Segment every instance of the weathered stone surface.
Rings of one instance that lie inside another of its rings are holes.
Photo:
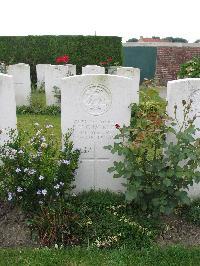
[[[11,129],[16,129],[16,125],[17,121],[16,116],[16,105],[14,89],[13,84],[13,77],[5,74],[0,74],[0,144],[2,144],[5,140],[9,139],[8,138],[6,134],[7,130]]]
[[[195,115],[200,116],[200,80],[199,78],[195,78],[189,79],[182,79],[168,82],[167,89],[167,100],[168,102],[167,111],[170,117],[175,117],[174,110],[174,106],[177,105],[176,117],[180,124],[183,122],[183,110],[184,108],[182,102],[184,99],[188,104],[191,99],[192,101],[192,107],[191,111],[189,115],[191,118]],[[194,186],[190,187],[189,192],[190,197],[192,198],[199,197],[200,195],[200,184],[194,184]],[[200,129],[200,117],[195,120],[195,126]],[[169,134],[167,141],[174,141],[174,140]],[[196,136],[200,137],[200,131]]]
[[[88,190],[92,188],[99,189],[109,189],[115,191],[123,191],[121,183],[126,181],[121,179],[114,179],[112,174],[107,173],[107,169],[112,165],[114,160],[121,160],[118,156],[111,154],[110,151],[104,149],[104,146],[113,144],[114,140],[113,138],[118,132],[114,124],[124,125],[128,125],[130,122],[131,111],[129,105],[134,102],[138,103],[139,99],[138,90],[138,86],[133,87],[133,80],[129,78],[121,77],[110,75],[83,75],[79,76],[71,77],[62,80],[61,97],[61,120],[62,134],[66,133],[68,129],[73,128],[72,139],[76,148],[81,149],[81,162],[76,181],[76,191]]]
[[[71,76],[76,74],[76,66],[74,65],[69,65],[50,65],[46,66],[45,71],[45,86],[46,100],[46,104],[49,105],[59,105],[60,103],[60,96],[61,80],[62,78]]]
[[[88,65],[84,67],[82,67],[82,74],[105,74],[105,68],[100,66],[94,65]]]
[[[26,64],[22,63],[17,64],[8,66],[8,74],[13,76],[14,88],[15,92],[16,104],[17,106],[28,105],[30,104],[31,89],[30,70],[30,66]]]

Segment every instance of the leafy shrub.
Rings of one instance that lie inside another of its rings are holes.
[[[2,197],[22,207],[26,211],[35,211],[40,209],[40,206],[45,206],[50,204],[50,202],[59,200],[65,197],[66,193],[70,192],[73,186],[72,183],[75,177],[75,172],[78,166],[79,154],[80,154],[79,150],[73,150],[73,144],[70,140],[70,133],[65,135],[64,149],[58,151],[58,145],[55,140],[53,132],[52,125],[47,125],[41,129],[37,123],[34,126],[34,133],[27,142],[27,132],[20,131],[17,135],[15,131],[10,131],[10,140],[2,146],[0,148],[0,159],[3,163],[0,168],[0,193]]]
[[[178,74],[178,78],[200,78],[200,57],[196,57],[198,58],[193,58],[193,59],[185,63],[180,66],[180,70]]]
[[[31,222],[31,227],[39,233],[39,239],[41,244],[46,246],[63,245],[75,245],[92,246],[100,248],[110,248],[126,246],[129,247],[141,248],[150,245],[153,237],[153,233],[150,228],[141,225],[141,223],[137,222],[125,203],[123,195],[114,194],[110,192],[91,191],[89,192],[84,192],[76,196],[69,197],[67,202],[58,206],[43,209]]]
[[[193,201],[189,206],[185,206],[182,210],[182,214],[186,220],[189,220],[187,221],[192,222],[197,225],[200,226],[200,199],[197,199]]]
[[[36,234],[38,240],[41,246],[46,246],[51,247],[56,245],[61,246],[68,246],[80,244],[80,237],[78,234],[77,228],[79,227],[79,218],[77,214],[73,212],[70,204],[65,201],[60,201],[53,205],[53,204],[47,206],[41,207],[41,211],[36,214],[32,219],[29,219],[28,223],[34,235]]]
[[[54,105],[46,106],[39,108],[34,108],[36,107],[31,105],[29,106],[17,106],[17,114],[27,114],[50,115],[57,116],[55,115],[60,115],[61,111],[61,110],[60,106]]]
[[[113,146],[104,147],[113,153],[117,153],[124,156],[124,160],[119,162],[114,162],[114,166],[108,169],[109,172],[114,172],[114,178],[123,177],[126,179],[127,183],[126,199],[132,202],[143,210],[149,211],[156,215],[161,213],[168,214],[172,212],[174,208],[181,204],[188,204],[190,200],[187,194],[183,189],[187,189],[188,185],[192,185],[194,181],[199,182],[200,178],[200,172],[196,169],[200,165],[199,158],[199,139],[195,140],[194,135],[197,130],[193,124],[196,117],[189,121],[189,113],[191,106],[191,102],[187,104],[184,100],[183,102],[184,108],[184,115],[185,119],[179,128],[177,119],[171,120],[165,115],[161,115],[160,111],[163,105],[155,100],[152,102],[143,102],[140,106],[133,105],[133,116],[130,127],[121,127],[118,124],[119,133],[115,138],[115,142]],[[170,133],[177,141],[166,143],[166,134]],[[177,109],[175,105],[175,115]],[[176,125],[177,131],[174,128]]]
[[[6,63],[7,65],[22,62],[30,65],[31,69],[31,77],[33,82],[36,82],[36,71],[35,66],[38,64],[55,64],[55,59],[59,56],[66,54],[68,54],[70,58],[69,63],[77,65],[77,73],[80,74],[82,66],[90,64],[98,64],[104,57],[108,57],[112,56],[113,60],[113,63],[118,62],[122,65],[122,46],[121,37],[109,36],[65,36],[59,35],[61,36],[0,36],[0,60]]]

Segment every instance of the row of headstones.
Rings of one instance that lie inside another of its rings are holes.
[[[37,77],[37,88],[41,88],[45,89],[46,99],[46,105],[60,105],[59,98],[61,84],[61,78],[68,77],[76,75],[76,66],[71,64],[63,65],[38,64],[36,67]],[[14,86],[16,101],[17,106],[28,105],[30,104],[31,88],[30,70],[30,66],[23,63],[8,66],[7,70],[7,74],[12,75],[14,80]],[[140,70],[135,68],[117,67],[109,67],[108,74],[134,78],[138,83],[140,79]],[[100,66],[94,65],[89,65],[82,68],[82,74],[105,74],[105,68]]]
[[[115,191],[124,191],[121,183],[125,181],[121,179],[114,179],[111,174],[106,171],[117,160],[121,158],[112,154],[108,151],[104,149],[104,146],[113,144],[114,137],[117,133],[116,124],[123,125],[128,125],[131,117],[131,111],[129,107],[131,103],[139,103],[139,85],[134,79],[111,75],[79,75],[69,78],[65,78],[61,80],[61,122],[62,134],[66,133],[69,129],[73,129],[72,139],[74,143],[74,147],[82,150],[81,158],[81,162],[76,179],[77,191],[86,190],[91,188],[102,189],[109,189]],[[174,117],[174,105],[178,105],[176,117],[179,121],[183,121],[183,109],[182,100],[188,101],[192,98],[192,110],[191,115],[199,114],[200,110],[199,102],[200,98],[200,79],[186,79],[174,81],[168,83],[167,97],[168,103],[168,112],[171,117]],[[9,127],[16,128],[16,107],[13,84],[13,79],[11,76],[0,74],[0,130]],[[191,197],[196,197],[200,195],[200,185],[194,185],[189,191]],[[197,127],[200,127],[200,118],[195,121]],[[5,136],[1,134],[1,143]]]

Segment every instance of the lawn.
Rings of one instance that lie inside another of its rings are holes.
[[[154,265],[167,265],[169,266],[174,265],[178,265],[187,266],[192,265],[196,266],[200,265],[200,248],[195,248],[187,249],[180,246],[175,246],[162,249],[164,248],[159,248],[155,247],[153,248],[140,251],[136,251],[127,249],[117,250],[100,250],[94,249],[72,248],[60,250],[42,248],[44,249],[4,249],[0,250],[0,266],[15,265],[19,266],[28,265],[38,265],[36,266],[45,265],[51,266],[58,265],[91,265],[89,266],[96,265],[94,266],[101,265],[147,265],[149,266]]]
[[[41,115],[25,114],[23,115],[21,114],[17,116],[17,117],[18,126],[19,130],[21,129],[25,130],[30,133],[33,132],[33,124],[35,123],[39,123],[41,126],[47,124],[52,124],[54,127],[54,133],[56,137],[60,142],[61,140],[61,119],[59,115],[55,116],[45,115]]]

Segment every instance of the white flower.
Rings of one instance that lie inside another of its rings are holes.
[[[14,193],[8,192],[8,193],[8,201],[11,201],[13,197],[12,198],[13,194]]]
[[[39,180],[43,180],[44,178],[44,176],[40,175],[39,178]]]
[[[62,182],[59,183],[61,184],[59,185],[64,186],[64,183]]]
[[[23,150],[19,150],[18,153],[19,154],[24,154]]]
[[[41,190],[38,190],[37,193],[37,195],[41,195],[42,194]]]
[[[21,169],[18,168],[14,171],[17,173],[21,172]]]
[[[60,185],[58,184],[54,186],[55,189],[59,189],[60,187]]]
[[[76,194],[74,193],[71,194],[73,195],[71,196],[76,197]]]
[[[26,168],[24,169],[24,173],[28,172],[29,170],[30,169]]]
[[[23,191],[23,189],[22,188],[18,186],[17,188],[17,192],[19,192],[19,193]]]
[[[40,135],[41,134],[41,130],[39,130],[36,132],[36,136]]]
[[[43,142],[47,141],[45,140],[47,139],[43,136],[39,139]]]
[[[56,196],[59,196],[60,194],[60,192],[56,192]]]
[[[50,125],[46,125],[47,130],[49,128],[53,128],[53,125],[49,124]]]
[[[46,145],[48,144],[43,142],[41,145],[41,148],[47,148],[48,145]]]
[[[39,126],[39,123],[35,122],[37,123],[34,123],[35,126]]]
[[[41,193],[45,196],[47,194],[47,190],[45,189],[43,189]]]
[[[34,175],[36,172],[37,171],[33,169],[29,169],[28,172],[29,175]]]
[[[42,152],[40,151],[39,152],[38,150],[37,155],[39,158],[42,154]]]
[[[40,200],[39,203],[41,206],[43,203],[43,201]]]
[[[55,248],[58,249],[58,244],[55,244]]]
[[[70,161],[68,160],[63,160],[65,159],[59,161],[61,162],[61,163],[69,165],[70,163]]]

